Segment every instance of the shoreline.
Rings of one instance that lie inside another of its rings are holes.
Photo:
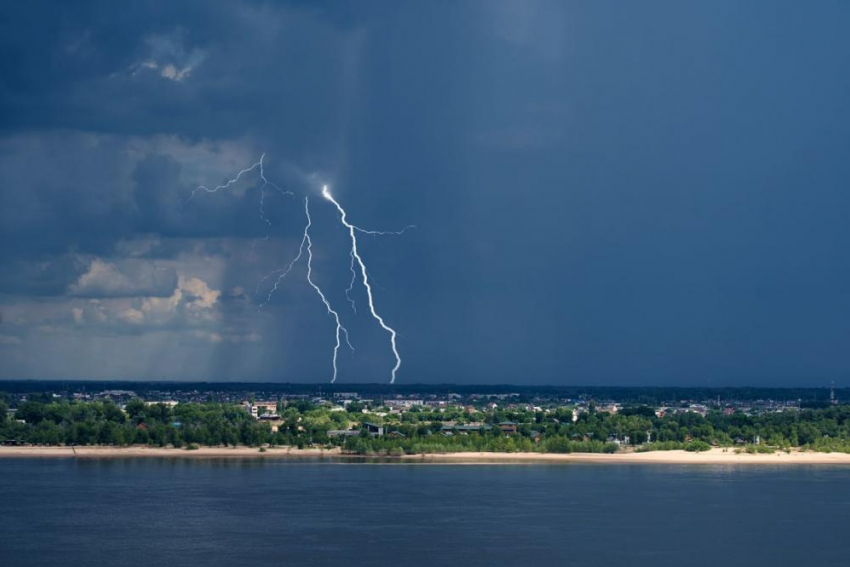
[[[327,449],[300,449],[289,447],[266,448],[264,452],[252,447],[204,447],[194,450],[138,446],[124,447],[63,447],[36,446],[14,447],[0,446],[0,458],[67,458],[88,459],[155,458],[194,459],[312,459],[331,458],[338,462],[377,462],[415,464],[536,464],[577,463],[610,464],[689,464],[712,465],[850,465],[850,454],[791,451],[787,453],[781,451],[771,454],[737,454],[733,451],[716,448],[700,453],[678,450],[605,454],[597,453],[504,453],[470,452],[392,456],[376,456],[343,454],[339,448]]]

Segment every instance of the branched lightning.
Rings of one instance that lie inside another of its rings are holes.
[[[283,268],[271,272],[263,277],[258,283],[255,295],[259,293],[259,289],[264,281],[265,281],[275,274],[279,274],[273,286],[270,290],[266,299],[259,305],[259,309],[261,309],[270,302],[272,297],[285,277],[289,274],[293,267],[300,259],[303,254],[304,246],[306,242],[306,238],[303,237],[296,257]]]
[[[380,231],[368,230],[355,226],[352,228],[356,231],[364,234],[376,236],[385,235],[402,235],[408,230],[417,228],[416,225],[409,225],[398,231]]]
[[[307,280],[321,298],[329,314],[334,318],[336,325],[335,337],[336,341],[333,353],[333,375],[331,383],[335,382],[337,375],[337,357],[340,344],[340,332],[343,331],[349,347],[353,352],[354,348],[350,343],[347,329],[341,323],[338,313],[334,310],[318,285],[316,285],[312,279],[312,240],[309,234],[309,229],[312,223],[309,211],[309,199],[305,196],[305,211],[308,221],[304,233],[304,239],[306,239],[308,256],[307,265]]]
[[[351,278],[348,286],[345,291],[345,295],[350,304],[353,311],[356,315],[356,304],[350,295],[356,282],[355,257],[352,250],[350,253],[350,268]]]
[[[244,175],[262,166],[262,164],[265,154],[262,154],[260,161],[240,171],[234,178],[230,179],[224,183],[213,188],[209,188],[204,185],[200,185],[193,190],[190,196],[186,201],[184,205],[193,200],[198,191],[203,191],[209,193],[215,193],[221,190],[228,188],[239,181],[242,177]]]
[[[312,240],[309,233],[312,221],[309,209],[309,198],[305,196],[305,215],[307,220],[297,254],[294,259],[283,268],[269,274],[262,279],[258,285],[258,290],[261,283],[275,273],[279,274],[265,301],[258,307],[262,308],[269,302],[283,280],[291,271],[294,266],[302,257],[306,244],[307,256],[307,281],[316,292],[326,307],[328,314],[334,318],[336,324],[335,337],[336,341],[333,353],[333,374],[331,383],[335,382],[338,372],[337,362],[339,349],[341,345],[340,334],[344,334],[346,342],[350,349],[354,351],[347,328],[341,322],[338,312],[334,310],[321,289],[312,279]]]
[[[275,276],[274,283],[263,301],[259,305],[259,310],[267,305],[286,277],[303,257],[306,248],[307,282],[316,292],[323,303],[327,312],[334,320],[336,327],[332,362],[333,372],[331,383],[336,381],[338,373],[338,354],[343,336],[348,347],[354,352],[348,330],[342,322],[338,312],[334,309],[321,288],[313,279],[312,262],[313,258],[312,249],[313,242],[310,233],[312,222],[309,206],[309,197],[305,197],[304,206],[306,221],[298,251],[295,257],[286,265],[263,276],[257,284],[255,295],[259,295],[263,283]],[[342,225],[348,230],[351,241],[349,270],[352,276],[344,293],[356,315],[356,306],[351,294],[357,281],[358,273],[357,266],[365,289],[371,315],[385,331],[390,334],[390,344],[396,361],[391,373],[391,383],[395,382],[397,372],[401,365],[401,359],[396,344],[397,334],[376,311],[368,271],[358,250],[357,233],[373,236],[401,235],[410,229],[417,228],[413,225],[407,226],[398,231],[386,231],[366,230],[348,222],[346,212],[331,194],[327,186],[323,186],[322,195],[335,206],[339,214]],[[259,177],[262,181],[259,204],[260,218],[267,226],[265,238],[253,240],[251,251],[253,255],[257,240],[269,240],[272,224],[265,211],[266,188],[271,186],[283,195],[294,196],[292,192],[283,190],[266,178],[264,168],[264,152],[259,161],[238,172],[234,178],[212,188],[202,185],[194,189],[184,205],[192,201],[198,191],[213,193],[230,188],[252,171],[259,170]]]
[[[209,193],[217,193],[218,191],[228,189],[239,181],[245,175],[255,170],[259,169],[259,177],[263,182],[260,189],[259,211],[261,220],[266,224],[266,235],[261,239],[255,239],[252,243],[251,252],[252,256],[258,240],[268,241],[272,225],[270,220],[265,213],[265,206],[266,188],[270,186],[277,190],[282,195],[290,196],[294,198],[294,192],[283,190],[277,185],[269,181],[265,175],[264,165],[265,153],[263,153],[259,161],[244,169],[238,172],[236,176],[228,180],[224,183],[211,188],[204,185],[200,185],[193,190],[188,199],[184,203],[184,207],[193,200],[198,191],[203,191]]]
[[[350,268],[351,278],[348,286],[345,291],[345,295],[350,304],[353,311],[356,315],[356,302],[351,298],[350,294],[353,290],[356,281],[357,275],[355,268],[355,256],[352,249],[350,256]],[[398,231],[376,231],[363,229],[353,225],[354,230],[361,233],[374,236],[394,235],[399,236],[404,234],[407,230],[417,228],[416,225],[409,225]]]
[[[290,191],[285,191],[275,184],[271,182],[265,177],[264,164],[265,153],[263,153],[259,161],[255,166],[259,165],[259,176],[263,183],[260,188],[260,219],[267,225],[265,237],[261,240],[266,241],[269,239],[272,225],[265,213],[265,205],[266,187],[270,186],[276,189],[282,195],[290,196],[294,198],[296,196]],[[258,239],[252,240],[251,254],[253,255]]]
[[[387,325],[383,319],[376,311],[373,298],[371,285],[370,285],[365,264],[358,252],[356,232],[370,233],[369,232],[359,228],[347,221],[347,216],[346,212],[331,194],[326,184],[322,189],[322,195],[328,200],[334,204],[340,215],[340,221],[349,231],[351,242],[351,255],[356,261],[360,268],[360,272],[367,295],[368,303],[372,317],[377,321],[382,328],[390,334],[390,341],[392,350],[396,360],[396,363],[392,370],[391,377],[391,385],[395,382],[397,372],[401,365],[401,359],[397,349],[396,339],[397,335],[396,331]]]

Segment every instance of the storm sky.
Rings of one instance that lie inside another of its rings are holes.
[[[354,312],[343,294],[350,280],[347,233],[319,188],[327,182],[353,222],[367,229],[390,230],[417,225],[402,236],[360,236],[360,250],[373,281],[376,309],[397,332],[402,361],[397,383],[430,382],[611,385],[822,385],[850,378],[850,34],[847,2],[589,2],[484,0],[477,2],[4,2],[0,17],[0,378],[90,378],[320,382],[330,380],[335,327],[298,263],[265,307],[270,282],[262,277],[295,258],[304,228],[303,199],[310,198],[315,277],[348,327],[355,351],[340,350],[339,382],[387,382],[394,362],[387,335],[368,315],[363,288],[354,287]],[[255,170],[225,190],[189,196],[197,185],[216,186],[257,161],[263,153],[266,177],[295,198],[268,187],[263,207],[271,228],[260,217],[261,182]]]

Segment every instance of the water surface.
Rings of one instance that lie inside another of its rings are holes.
[[[850,468],[819,466],[736,466],[563,464],[489,465],[358,464],[315,461],[123,459],[88,460],[0,459],[0,564],[6,567],[88,565],[110,566],[317,565],[423,566],[460,565],[627,565],[632,567],[678,565],[847,566],[850,560],[842,545],[850,523]]]

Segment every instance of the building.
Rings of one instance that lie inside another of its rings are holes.
[[[420,399],[384,399],[384,405],[391,408],[411,408],[415,406],[424,406],[424,401]]]
[[[383,436],[385,432],[385,429],[383,425],[368,422],[364,422],[363,426],[368,433],[370,435],[374,437]]]
[[[250,414],[253,418],[257,419],[259,415],[258,412],[258,408],[247,401],[246,401],[241,404],[242,408]]]
[[[172,408],[178,405],[179,401],[169,400],[164,400],[160,401],[146,401],[145,404],[151,406],[149,405],[154,405],[161,404],[167,407]]]
[[[278,401],[255,401],[252,405],[258,408],[258,413],[261,415],[265,413],[272,414],[277,412],[278,405]]]
[[[337,399],[350,400],[356,400],[360,398],[359,393],[353,392],[337,392],[333,394],[333,397]]]
[[[478,423],[472,423],[465,425],[458,425],[453,422],[445,422],[441,429],[442,432],[454,432],[463,435],[467,435],[470,433],[490,430],[492,426]]]
[[[258,402],[243,401],[241,405],[250,415],[256,419],[263,415],[276,415],[277,411],[278,402],[274,401],[256,401]]]
[[[517,424],[513,422],[502,422],[498,424],[502,432],[507,435],[512,435],[517,433]]]
[[[274,433],[278,432],[279,428],[284,423],[281,417],[275,413],[265,413],[267,414],[260,415],[258,419],[263,422],[270,423],[271,431]]]

